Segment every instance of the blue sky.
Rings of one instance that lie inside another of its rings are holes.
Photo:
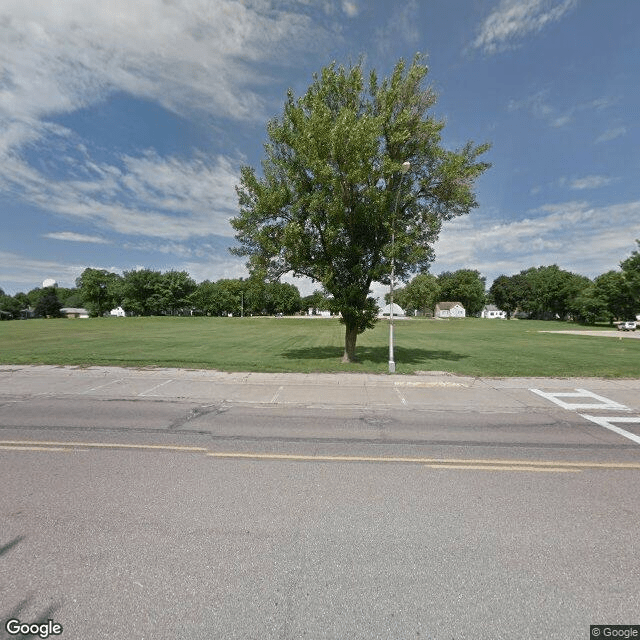
[[[446,119],[444,144],[455,149],[470,139],[494,144],[486,159],[494,164],[477,184],[478,209],[443,226],[431,273],[462,268],[478,269],[490,283],[496,276],[550,263],[592,277],[617,267],[640,239],[640,133],[640,1],[597,2],[586,0],[367,0],[28,0],[0,0],[0,287],[12,294],[39,286],[46,277],[70,287],[86,266],[120,272],[139,267],[186,270],[197,280],[247,276],[243,261],[228,253],[234,235],[228,220],[237,213],[236,185],[241,164],[260,165],[266,120],[281,113],[288,87],[300,96],[311,82],[313,73],[332,61],[347,63],[363,57],[366,65],[386,76],[400,57],[410,60],[417,51],[428,54],[429,81],[440,96],[434,114]],[[303,294],[310,293],[315,285],[297,281]]]

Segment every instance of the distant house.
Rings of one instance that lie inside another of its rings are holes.
[[[120,306],[111,310],[109,315],[112,317],[126,317],[126,313],[123,308]]]
[[[494,305],[486,305],[481,313],[481,318],[492,318],[506,319],[507,315],[505,311],[500,310]]]
[[[393,302],[393,317],[405,317],[405,312],[400,306]],[[391,305],[386,305],[380,312],[378,317],[390,317],[391,311]]]
[[[331,312],[327,310],[314,307],[309,307],[308,311],[308,315],[311,316],[317,316],[324,317],[328,318],[331,317]]]
[[[466,318],[466,311],[460,302],[440,302],[436,304],[434,315],[437,318]]]
[[[84,308],[69,308],[65,307],[60,309],[60,312],[63,317],[70,318],[89,318],[90,316],[89,311]]]

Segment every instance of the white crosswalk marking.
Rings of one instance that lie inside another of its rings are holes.
[[[639,436],[614,425],[613,423],[617,423],[628,424],[633,423],[640,424],[640,417],[630,417],[608,416],[604,417],[579,414],[584,418],[633,441],[640,445],[640,436]]]
[[[624,405],[584,389],[576,389],[575,392],[546,392],[536,389],[529,389],[534,393],[550,401],[567,410],[579,410],[592,409],[622,411],[629,411],[630,409]],[[591,402],[566,402],[560,398],[574,398],[578,400],[591,400]]]
[[[545,392],[538,389],[530,389],[530,391],[556,404],[564,409],[572,411],[595,410],[619,411],[623,412],[630,411],[629,407],[584,389],[577,389],[573,392]],[[580,413],[581,417],[628,439],[640,445],[640,436],[621,428],[613,423],[630,424],[640,424],[640,417],[620,416],[596,416]],[[576,401],[568,402],[563,399],[575,399]]]

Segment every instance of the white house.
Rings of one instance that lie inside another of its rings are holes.
[[[126,313],[123,308],[120,306],[115,308],[110,311],[110,316],[115,317],[126,317]]]
[[[317,316],[324,317],[328,318],[331,317],[331,312],[327,310],[321,309],[319,308],[309,307],[308,311],[308,315],[311,316]]]
[[[481,313],[481,318],[492,318],[506,319],[507,315],[505,311],[500,310],[494,305],[486,305]]]
[[[436,304],[434,315],[437,318],[466,318],[466,311],[460,302],[440,302]]]
[[[397,304],[393,302],[393,317],[405,317],[405,311]],[[391,305],[386,305],[379,313],[378,317],[390,317],[391,311]]]
[[[61,314],[67,318],[89,318],[90,316],[89,311],[84,308],[74,308],[64,307],[60,309]]]

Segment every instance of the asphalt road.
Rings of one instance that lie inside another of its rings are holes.
[[[202,639],[215,638],[427,638],[435,640],[522,638],[589,638],[589,624],[640,624],[640,543],[638,539],[640,468],[640,380],[481,380],[448,376],[268,376],[168,370],[141,371],[4,366],[0,372],[0,638],[10,617],[29,623],[49,619],[63,626],[62,640],[116,638]]]

